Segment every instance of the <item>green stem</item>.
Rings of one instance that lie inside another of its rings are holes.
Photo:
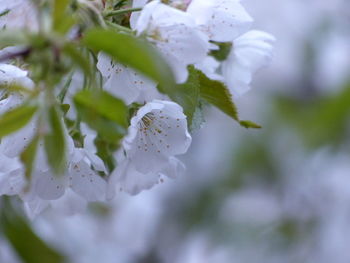
[[[132,33],[132,30],[126,27],[113,23],[109,21],[105,21],[107,25],[117,30],[117,31],[121,31],[125,32]]]
[[[124,9],[117,10],[106,12],[103,14],[105,18],[112,16],[118,15],[131,12],[141,11],[143,9],[141,8],[128,8]]]

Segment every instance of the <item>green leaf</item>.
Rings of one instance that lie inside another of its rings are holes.
[[[185,84],[177,85],[175,89],[169,94],[170,98],[182,106],[184,110],[184,112],[187,117],[188,122],[188,126],[191,127],[192,123],[193,116],[195,112],[199,102],[200,89],[200,84],[198,78],[198,74],[194,67],[190,65],[189,70],[189,77]]]
[[[59,175],[63,173],[66,167],[66,145],[63,125],[61,116],[59,112],[54,105],[49,110],[48,114],[50,129],[51,129],[49,133],[45,135],[44,139],[46,152],[48,161],[54,172]]]
[[[53,11],[54,9],[53,16],[53,21],[54,25],[56,25],[62,22],[62,20],[64,17],[65,12],[68,5],[70,1],[68,0],[54,0],[54,6]]]
[[[75,103],[93,109],[97,114],[115,122],[123,127],[127,127],[127,122],[126,118],[128,111],[126,106],[123,101],[113,96],[106,91],[98,90],[82,90],[75,95],[74,98]]]
[[[0,138],[10,134],[20,129],[26,125],[31,119],[35,113],[37,109],[37,106],[33,106],[23,105],[16,108],[5,113],[1,116],[0,117]]]
[[[222,43],[218,42],[214,42],[214,44],[218,46],[219,49],[217,50],[212,50],[210,53],[211,57],[212,56],[219,61],[223,61],[226,60],[230,53],[232,48],[232,43],[230,42],[226,42]]]
[[[104,162],[109,172],[111,173],[114,169],[116,165],[115,162],[114,154],[118,148],[119,144],[119,140],[118,139],[112,142],[109,142],[105,140],[99,136],[97,136],[94,142],[97,150],[97,154]]]
[[[198,73],[200,85],[200,91],[201,97],[211,104],[212,104],[231,117],[238,122],[239,120],[237,109],[233,102],[231,93],[223,83],[219,81],[209,79],[206,75],[199,71],[197,71]]]
[[[205,119],[204,117],[202,101],[200,101],[193,114],[192,120],[190,128],[191,131],[195,131],[201,129],[204,123],[205,123]]]
[[[172,71],[169,66],[158,52],[147,42],[128,34],[115,32],[110,30],[98,29],[93,29],[86,33],[82,41],[87,47],[97,51],[102,51],[107,54],[120,63],[128,65],[159,83],[163,90],[167,93],[173,89],[175,85],[174,77]]]
[[[116,1],[118,2],[114,4],[114,9],[119,9],[125,6],[126,5],[128,0],[118,0],[120,1]]]
[[[34,137],[30,143],[21,154],[20,157],[20,158],[22,162],[25,166],[25,175],[28,180],[30,178],[32,173],[33,165],[35,158],[37,150],[38,143],[39,141],[39,137],[37,136],[35,137]]]
[[[53,27],[54,31],[62,33],[66,33],[72,26],[76,21],[72,15],[67,15],[67,7],[69,6],[70,0],[54,0],[53,15]]]
[[[17,254],[24,262],[29,263],[61,263],[65,262],[64,258],[56,251],[52,248],[45,244],[32,230],[29,225],[17,211],[13,208],[11,204],[7,198],[2,197],[2,204],[0,214],[0,219],[1,231],[7,239]]]
[[[242,120],[238,123],[240,123],[240,125],[246,128],[251,128],[260,129],[261,127],[261,126],[251,121],[247,120]]]
[[[231,93],[228,89],[222,82],[214,80],[209,79],[205,74],[200,71],[197,71],[199,79],[200,87],[200,96],[205,100],[219,109],[238,122],[242,126],[246,128],[261,128],[259,125],[247,120],[240,120],[237,109],[233,101]]]
[[[91,128],[95,130],[105,139],[110,142],[118,142],[126,132],[128,111],[126,106],[122,100],[116,98],[104,91],[94,90],[95,91],[87,90],[83,90],[74,95],[74,103],[83,121],[87,123]]]

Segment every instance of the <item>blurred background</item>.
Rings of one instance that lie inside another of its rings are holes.
[[[345,0],[246,0],[242,3],[256,20],[256,29],[264,30],[276,36],[275,55],[271,66],[259,72],[253,82],[251,91],[236,100],[242,119],[248,119],[263,125],[262,130],[245,130],[215,109],[207,109],[205,127],[194,134],[191,150],[183,159],[187,166],[186,174],[175,180],[167,180],[161,185],[133,197],[121,194],[113,201],[106,205],[98,204],[91,205],[86,213],[67,217],[58,211],[49,210],[31,222],[34,232],[69,262],[80,263],[142,263],[256,263],[330,263],[350,263],[350,24],[350,2]],[[8,243],[0,238],[0,263],[21,263]],[[34,253],[42,253],[48,256],[48,263],[53,262],[48,251],[35,251],[41,244],[33,249]]]

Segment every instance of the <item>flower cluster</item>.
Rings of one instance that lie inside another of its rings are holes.
[[[0,45],[0,140],[0,195],[17,195],[22,199],[29,214],[36,215],[49,206],[61,208],[68,213],[83,209],[88,202],[110,199],[119,191],[135,194],[152,187],[166,178],[173,178],[184,171],[185,166],[176,156],[186,154],[192,139],[189,131],[205,100],[222,110],[220,105],[232,100],[232,96],[241,95],[248,90],[253,74],[271,60],[274,37],[262,31],[250,30],[253,20],[238,0],[135,0],[127,6],[129,1],[73,1],[61,10],[56,9],[58,5],[27,0],[0,0],[0,26],[3,34],[18,30],[18,36]],[[97,28],[103,33],[110,32],[110,36],[129,37],[137,47],[143,43],[156,52],[153,60],[145,61],[134,56],[139,51],[122,42],[104,43],[110,39],[88,39],[89,29]],[[173,78],[166,87],[150,70],[158,65],[167,65]],[[46,10],[55,9],[49,27],[40,16],[47,16]],[[73,16],[72,20],[61,22],[57,14],[62,14],[61,19],[67,12]],[[214,94],[223,90],[226,96],[222,103]],[[124,54],[113,52],[120,47]]]

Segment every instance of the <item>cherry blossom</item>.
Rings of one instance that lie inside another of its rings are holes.
[[[168,162],[169,157],[186,153],[191,143],[191,137],[187,129],[187,121],[186,117],[183,113],[182,108],[176,103],[168,101],[153,100],[139,109],[136,115],[131,120],[131,124],[128,130],[128,134],[123,141],[123,147],[126,153],[127,158],[131,158],[134,162],[135,169],[140,172],[146,173],[158,170],[158,166]]]
[[[18,194],[22,192],[26,184],[26,179],[24,178],[23,167],[20,161],[16,158],[10,158],[5,155],[0,153],[0,195],[13,195]]]
[[[49,169],[42,169],[38,170],[34,173],[32,195],[37,196],[44,200],[53,200],[58,199],[64,195],[67,188],[71,188],[76,193],[87,201],[99,201],[105,200],[106,182],[97,172],[98,170],[105,171],[104,166],[99,158],[92,153],[86,154],[86,150],[82,148],[76,148],[71,141],[68,148],[68,168],[66,174],[62,175],[56,175]],[[89,154],[93,155],[93,158],[89,158]]]
[[[181,83],[186,81],[188,75],[187,66],[201,61],[204,59],[209,49],[209,44],[207,36],[199,30],[194,20],[189,14],[161,3],[158,1],[152,1],[145,6],[141,12],[134,29],[137,31],[138,35],[145,35],[149,41],[155,44],[174,71],[177,82]]]
[[[247,91],[251,82],[253,74],[262,67],[268,65],[272,57],[273,43],[276,39],[271,35],[262,31],[250,31],[238,38],[234,40],[231,52],[227,60],[222,63],[222,73],[229,88],[234,95],[241,95]]]
[[[233,95],[239,95],[248,90],[254,73],[271,60],[274,36],[261,31],[249,31],[253,20],[238,0],[133,0],[131,10],[128,3],[125,7],[100,0],[94,1],[79,0],[75,5],[60,6],[61,10],[51,10],[54,5],[27,0],[0,0],[0,29],[9,32],[25,31],[22,39],[16,40],[7,46],[5,40],[0,53],[0,116],[2,125],[19,112],[6,113],[24,104],[38,106],[33,117],[30,110],[17,118],[24,123],[0,139],[0,195],[19,195],[29,216],[33,217],[50,207],[60,210],[67,215],[83,210],[89,202],[104,201],[113,197],[120,191],[135,195],[162,182],[167,178],[174,178],[185,171],[185,165],[177,158],[188,151],[192,138],[188,130],[187,117],[178,102],[183,105],[186,113],[190,111],[182,101],[183,89],[175,90],[179,86],[169,82],[169,89],[164,88],[161,94],[157,88],[158,84],[142,73],[141,67],[137,70],[128,66],[132,62],[121,64],[110,49],[103,45],[96,47],[88,39],[88,35],[98,31],[104,34],[126,34],[149,42],[158,51],[173,73],[177,84],[188,83],[179,87],[195,86],[199,93],[191,113],[192,119],[191,128],[202,126],[202,108],[205,104],[205,98],[199,85],[203,81],[195,81],[196,76],[204,77],[189,69],[194,67],[204,73],[207,77],[221,82],[228,87]],[[57,154],[65,153],[65,164],[61,174],[56,174],[50,165],[47,155],[48,149],[47,134],[52,131],[60,132],[65,139],[65,149]],[[112,110],[113,106],[99,97],[97,108],[75,95],[84,89],[88,92],[102,89],[123,102],[119,105],[123,116],[115,116],[120,113]],[[30,176],[26,176],[26,167],[22,155],[34,138],[38,143]],[[75,17],[60,27],[50,13],[58,16],[71,14]],[[232,46],[227,58],[216,59],[221,44]],[[105,138],[101,131],[108,130],[108,124],[118,126],[118,134]],[[52,118],[46,113],[53,108],[58,109],[59,117]],[[58,119],[61,125],[53,125],[51,121]],[[130,49],[131,59],[136,59]],[[101,130],[95,126],[106,125]],[[110,155],[111,161],[105,158],[106,154]],[[95,119],[97,125],[91,125]]]
[[[182,108],[174,102],[157,100],[153,100],[140,108],[136,114],[131,120],[131,124],[129,128],[128,133],[123,142],[123,151],[118,151],[116,155],[118,163],[117,167],[110,176],[107,197],[112,198],[115,194],[115,190],[118,189],[129,193],[133,195],[137,194],[143,190],[149,189],[159,182],[162,182],[164,177],[174,178],[185,170],[184,166],[174,155],[184,154],[190,146],[191,141],[191,137],[188,132],[186,116],[182,113]]]
[[[239,0],[192,0],[186,12],[191,15],[195,20],[197,24],[203,32],[207,34],[210,40],[221,42],[230,42],[242,34],[248,31],[253,21],[253,20],[241,4]]]
[[[101,53],[100,53],[98,57],[98,61],[97,66],[105,80],[104,85],[104,89],[114,95],[124,100],[126,104],[130,104],[134,102],[138,102],[142,103],[149,100],[164,97],[156,90],[156,83],[141,74],[130,68],[121,64],[113,62],[109,57]]]
[[[18,131],[9,135],[1,139],[0,148],[0,153],[4,154],[9,157],[12,158],[18,157],[21,152],[22,152],[33,137],[36,131],[36,127],[35,120],[31,120],[30,123]],[[33,88],[34,84],[30,78],[27,77],[28,73],[15,66],[8,64],[0,64],[0,85],[17,84],[29,89]],[[15,108],[25,101],[25,95],[20,93],[15,93],[9,92],[6,98],[1,99],[0,95],[0,114],[4,113]],[[6,92],[6,89],[3,90]]]
[[[0,63],[0,85],[14,84],[21,85],[27,88],[31,88],[35,85],[34,84],[30,78],[28,78],[28,72],[21,69],[13,65],[9,64]]]
[[[155,185],[163,182],[165,177],[170,178],[176,178],[180,174],[184,174],[185,167],[183,163],[174,157],[169,157],[166,163],[156,166],[156,170],[149,172],[144,173],[137,170],[135,166],[135,162],[131,159],[126,157],[121,153],[119,153],[119,158],[117,158],[118,162],[118,166],[111,175],[109,179],[108,186],[107,198],[110,199],[115,196],[116,191],[123,191],[133,195],[137,194],[144,190],[150,189]]]
[[[37,12],[31,0],[0,0],[0,13],[6,13],[0,17],[0,29],[5,28],[17,28],[15,29],[24,28],[31,30],[38,30]]]

